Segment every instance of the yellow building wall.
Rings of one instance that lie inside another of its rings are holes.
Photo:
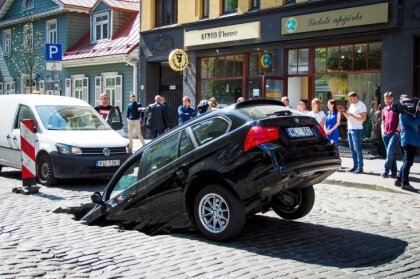
[[[155,1],[153,0],[143,0],[139,3],[141,3],[141,10],[140,8],[141,14],[141,31],[146,31],[151,29],[155,27]]]
[[[218,16],[222,15],[223,9],[223,0],[211,0],[209,4],[210,4],[209,9],[209,17],[210,19],[220,17]]]
[[[202,12],[203,8],[202,7],[203,1],[201,0],[178,0],[178,22],[179,24],[197,21],[198,20],[202,18]]]
[[[261,0],[260,3],[260,9],[266,9],[278,7],[283,6],[286,2],[286,0]]]
[[[240,14],[248,12],[251,8],[251,0],[238,0],[238,14]]]

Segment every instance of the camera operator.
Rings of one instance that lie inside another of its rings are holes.
[[[413,165],[416,149],[420,144],[420,103],[418,98],[411,98],[404,96],[399,103],[393,103],[393,109],[400,113],[401,139],[401,144],[403,155],[403,163],[394,186],[400,186],[404,190],[415,192],[417,192],[417,190],[409,184],[409,175],[411,166]]]

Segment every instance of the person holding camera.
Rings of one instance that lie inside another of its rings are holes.
[[[348,140],[350,149],[352,153],[353,163],[353,167],[348,171],[355,173],[363,173],[363,163],[362,144],[363,123],[367,117],[367,107],[363,102],[359,100],[356,92],[352,91],[348,95],[349,100],[351,104],[348,110],[342,114],[347,118],[348,122]]]
[[[419,99],[415,98],[404,97],[399,103],[395,104],[394,108],[397,112],[401,112],[399,117],[401,129],[401,145],[403,156],[403,163],[396,181],[394,186],[401,186],[401,189],[413,192],[417,192],[417,190],[409,184],[409,175],[411,166],[413,165],[416,149],[420,144],[420,104]]]

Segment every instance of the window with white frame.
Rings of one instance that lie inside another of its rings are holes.
[[[57,43],[57,19],[51,19],[53,20],[48,20],[46,23],[46,42],[49,43]]]
[[[7,82],[5,85],[5,92],[3,93],[8,94],[15,94],[15,82]]]
[[[93,39],[94,41],[98,41],[102,40],[109,39],[110,27],[109,13],[107,11],[106,13],[96,14],[98,15],[93,15]]]
[[[24,25],[23,30],[23,44],[28,50],[33,48],[33,25],[32,23],[28,23]]]
[[[33,8],[34,6],[34,0],[23,0],[22,5],[22,9],[26,9]]]
[[[105,77],[104,89],[105,93],[107,93],[110,98],[110,105],[115,106],[116,92],[116,77]]]
[[[75,79],[74,81],[74,85],[72,97],[80,99],[83,99],[83,79]]]
[[[11,29],[8,29],[3,31],[3,48],[4,54],[9,55],[11,52]]]

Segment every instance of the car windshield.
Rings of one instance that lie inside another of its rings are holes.
[[[305,115],[298,112],[298,111],[294,110],[278,105],[267,104],[263,104],[261,105],[255,105],[243,107],[239,109],[238,110],[242,113],[255,120],[266,119],[264,118],[272,117],[288,115],[292,115],[290,114],[302,116]]]
[[[91,107],[77,107],[73,106],[53,105],[45,105],[41,106],[37,106],[36,109],[45,128],[49,130],[107,130],[111,129],[102,117]]]

